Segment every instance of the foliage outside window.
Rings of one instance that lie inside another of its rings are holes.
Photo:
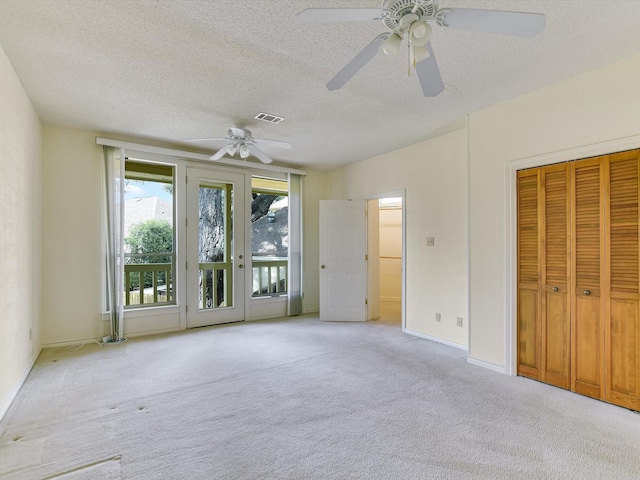
[[[173,199],[173,166],[127,160],[125,164],[125,214],[124,219],[125,267],[125,307],[135,307],[175,303],[174,293],[175,287],[174,283],[175,273]]]

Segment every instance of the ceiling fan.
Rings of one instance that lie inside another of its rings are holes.
[[[273,140],[263,139],[253,137],[251,131],[241,126],[230,127],[227,133],[227,137],[221,138],[208,138],[190,139],[186,141],[225,141],[229,142],[209,159],[213,160],[218,160],[227,154],[233,157],[237,152],[243,160],[252,155],[257,158],[262,162],[266,164],[272,163],[272,159],[260,149],[257,145],[280,148],[292,149],[292,145],[286,142]]]
[[[517,12],[460,8],[438,8],[437,0],[382,0],[382,8],[310,8],[299,12],[296,17],[296,23],[314,23],[371,20],[381,20],[388,30],[376,37],[326,84],[328,90],[339,90],[381,50],[384,54],[392,56],[398,54],[403,40],[407,39],[409,54],[409,72],[414,68],[425,97],[435,97],[444,90],[444,85],[430,41],[433,23],[440,27],[522,37],[533,37],[545,28],[545,15],[539,13]]]

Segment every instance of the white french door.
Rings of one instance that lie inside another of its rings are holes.
[[[326,321],[366,321],[366,293],[367,289],[366,270],[366,208],[364,200],[325,200],[320,202],[320,319]]]
[[[242,321],[245,319],[245,203],[245,178],[243,174],[220,172],[196,168],[187,168],[187,328]]]

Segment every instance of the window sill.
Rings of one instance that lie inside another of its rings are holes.
[[[175,314],[180,312],[180,307],[177,305],[166,305],[162,306],[152,306],[136,308],[130,308],[124,310],[124,318],[132,318],[148,316],[155,315],[168,315]]]
[[[285,293],[284,295],[266,296],[255,297],[251,297],[251,302],[270,303],[283,303],[287,301],[288,296]]]

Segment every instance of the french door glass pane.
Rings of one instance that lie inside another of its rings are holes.
[[[233,257],[232,246],[233,188],[232,184],[207,184],[201,183],[199,187],[199,222],[198,226],[199,250],[199,309],[203,310],[228,307],[233,307]]]

